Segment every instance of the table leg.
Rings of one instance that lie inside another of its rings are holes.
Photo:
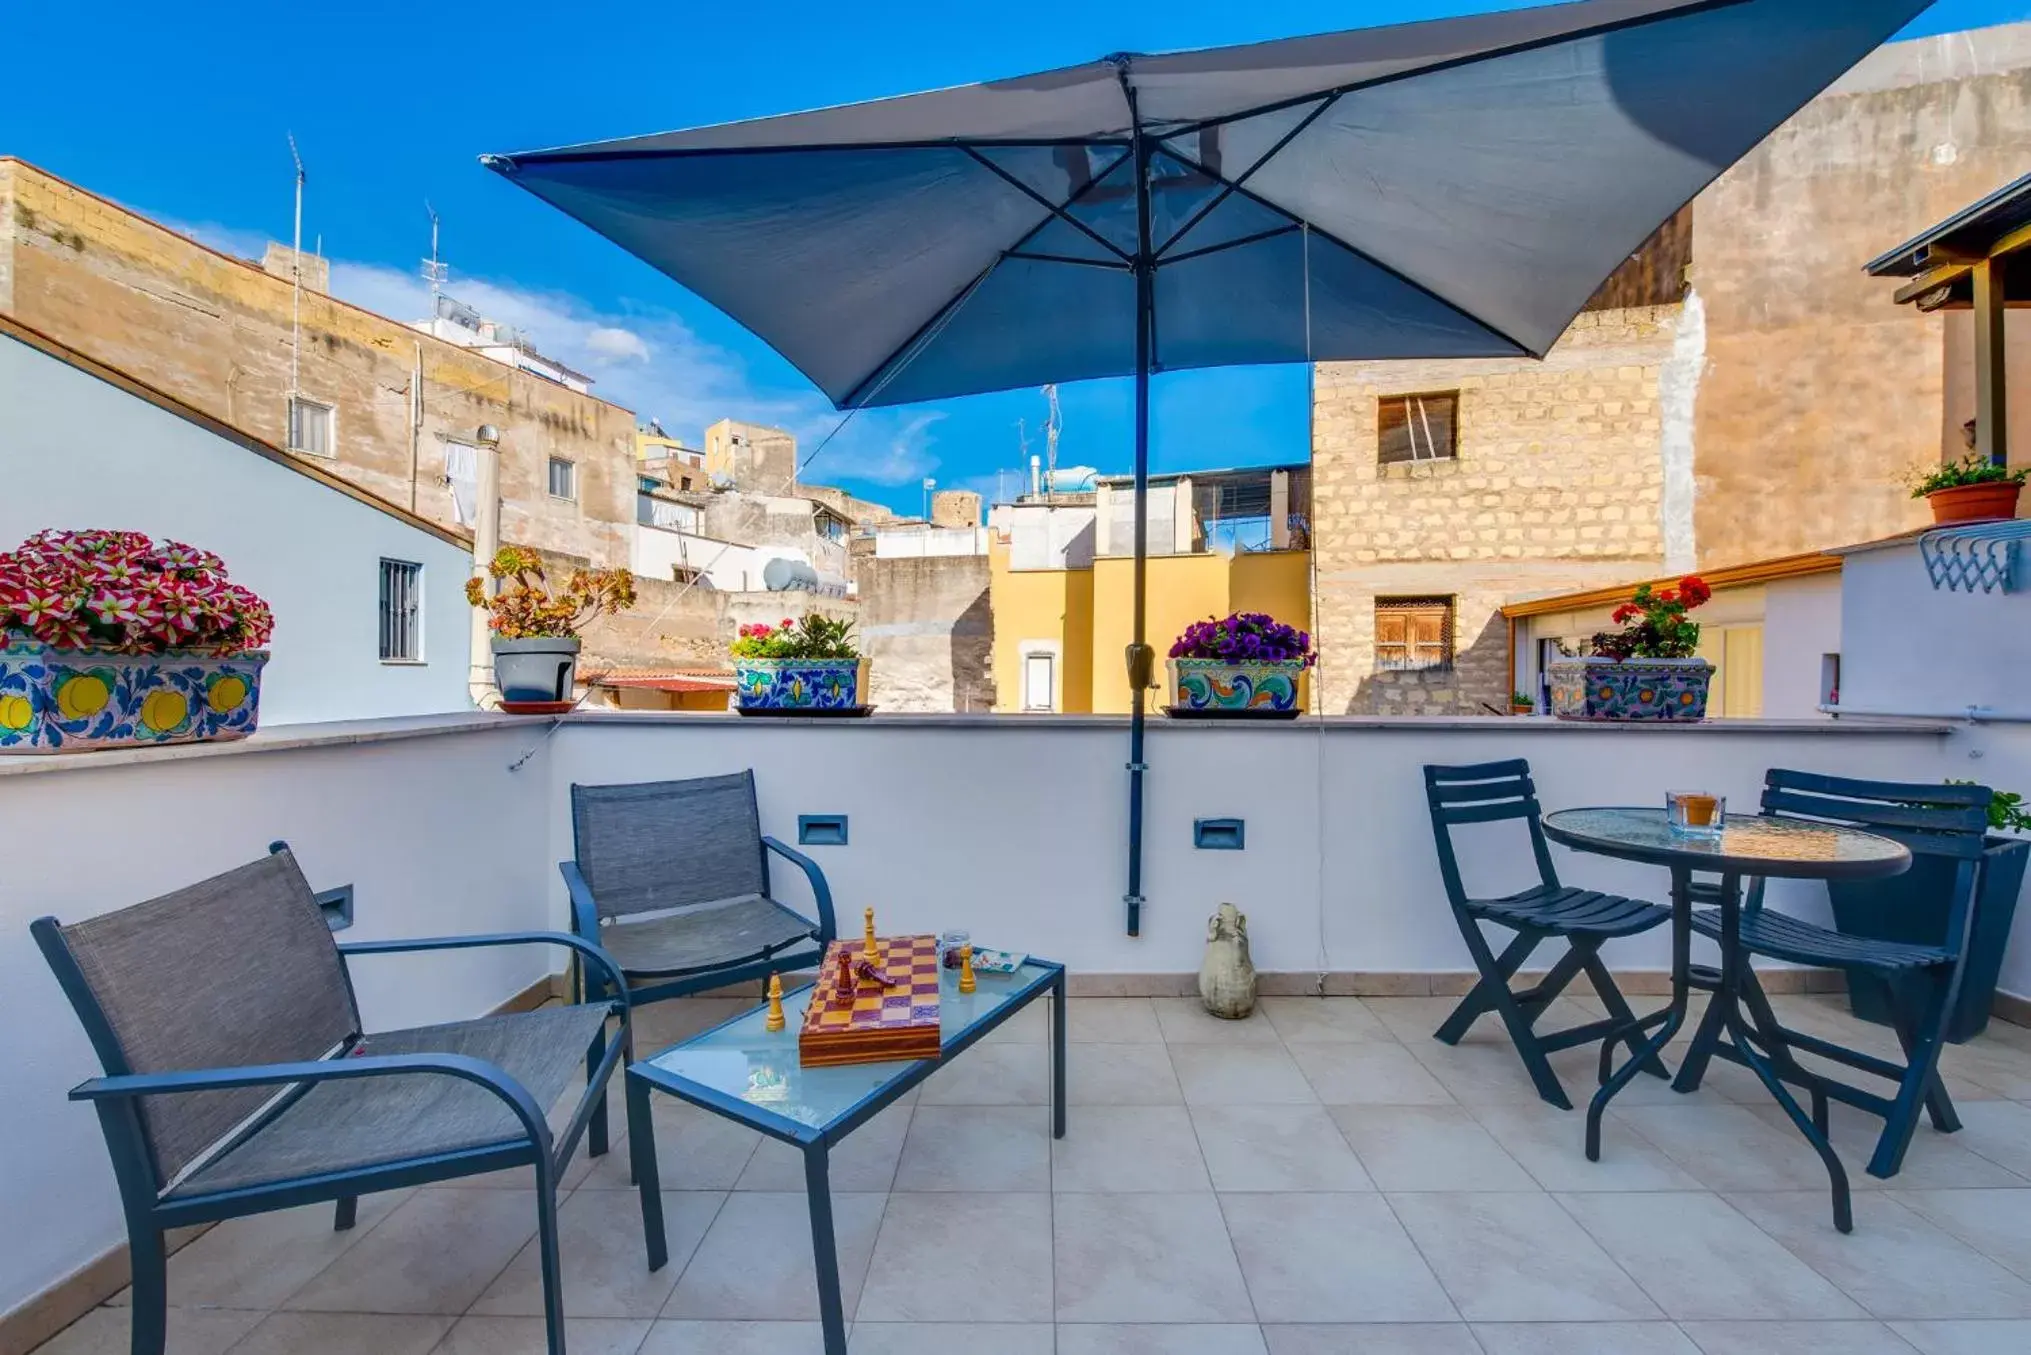
[[[1601,1120],[1611,1100],[1667,1046],[1683,1024],[1689,998],[1691,917],[1690,868],[1672,867],[1672,996],[1660,1029],[1622,1067],[1603,1082],[1588,1105],[1585,1139],[1586,1156],[1592,1161],[1600,1160]]]
[[[653,1122],[650,1107],[651,1087],[646,1080],[629,1071],[624,1076],[631,1172],[639,1193],[649,1271],[661,1270],[669,1261],[660,1189],[660,1181]]]
[[[1063,1139],[1066,1131],[1066,1065],[1068,1001],[1066,973],[1061,969],[1052,988],[1052,1057],[1053,1137]]]
[[[829,1147],[821,1140],[808,1145],[804,1151],[808,1203],[825,1355],[847,1355],[847,1341],[829,1185]]]

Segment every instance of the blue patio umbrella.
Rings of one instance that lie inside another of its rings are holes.
[[[1154,661],[1144,633],[1149,380],[1153,373],[1214,366],[1323,360],[1542,356],[1605,278],[1706,184],[1851,65],[1926,8],[1927,0],[1585,0],[1581,2],[1166,55],[1121,54],[1056,71],[823,110],[483,159],[488,166],[639,256],[761,336],[844,410],[1089,378],[1134,375],[1136,489],[1127,930],[1140,929],[1145,694]]]

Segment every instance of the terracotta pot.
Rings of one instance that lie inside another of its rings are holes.
[[[1994,481],[1935,490],[1925,496],[1932,511],[1935,524],[1945,524],[2014,518],[2023,484],[2011,481]]]

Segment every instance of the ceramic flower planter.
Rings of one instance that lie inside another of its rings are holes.
[[[1704,659],[1629,659],[1576,658],[1553,660],[1547,665],[1553,714],[1566,721],[1698,721],[1705,718],[1713,666]]]
[[[1991,481],[1936,490],[1925,496],[1936,525],[2014,518],[2023,484],[2013,481]]]
[[[496,681],[504,705],[568,703],[575,699],[575,665],[582,644],[576,636],[517,639],[493,638],[492,645]]]
[[[1213,659],[1179,658],[1167,659],[1167,691],[1171,712],[1191,716],[1295,714],[1299,711],[1299,682],[1306,666],[1302,659],[1273,662],[1236,663]]]
[[[739,706],[748,709],[846,710],[863,706],[867,684],[868,660],[864,657],[833,659],[774,659],[736,658],[732,661]]]
[[[107,651],[58,649],[31,642],[14,642],[0,649],[0,753],[40,754],[245,738],[257,728],[260,677],[270,653],[259,649],[227,657],[191,650],[140,656]]]

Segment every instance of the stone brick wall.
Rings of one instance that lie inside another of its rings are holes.
[[[501,428],[502,539],[612,565],[628,564],[635,512],[632,413],[305,288],[301,298],[300,391],[334,408],[332,457],[305,458],[401,507],[447,525],[458,525],[450,491],[444,482],[445,440],[469,440],[483,422]],[[14,318],[275,446],[285,445],[291,365],[291,285],[253,263],[227,257],[17,160],[0,160],[0,303]],[[577,502],[549,498],[547,472],[552,454],[577,463]],[[421,422],[415,427],[412,402],[420,361]]]
[[[866,558],[859,562],[860,635],[863,651],[871,658],[872,700],[885,711],[984,712],[994,709],[996,692],[992,659],[994,633],[989,556]]]
[[[1515,595],[1597,586],[1660,572],[1666,555],[1665,388],[1677,350],[1682,308],[1676,305],[1590,312],[1581,316],[1542,363],[1524,360],[1323,364],[1315,384],[1313,526],[1318,573],[1321,709],[1330,713],[1472,713],[1508,703],[1507,630],[1498,608]],[[1425,596],[1455,599],[1454,665],[1450,671],[1380,672],[1374,666],[1375,599]],[[1378,400],[1384,396],[1458,390],[1457,458],[1382,466],[1377,455]]]

